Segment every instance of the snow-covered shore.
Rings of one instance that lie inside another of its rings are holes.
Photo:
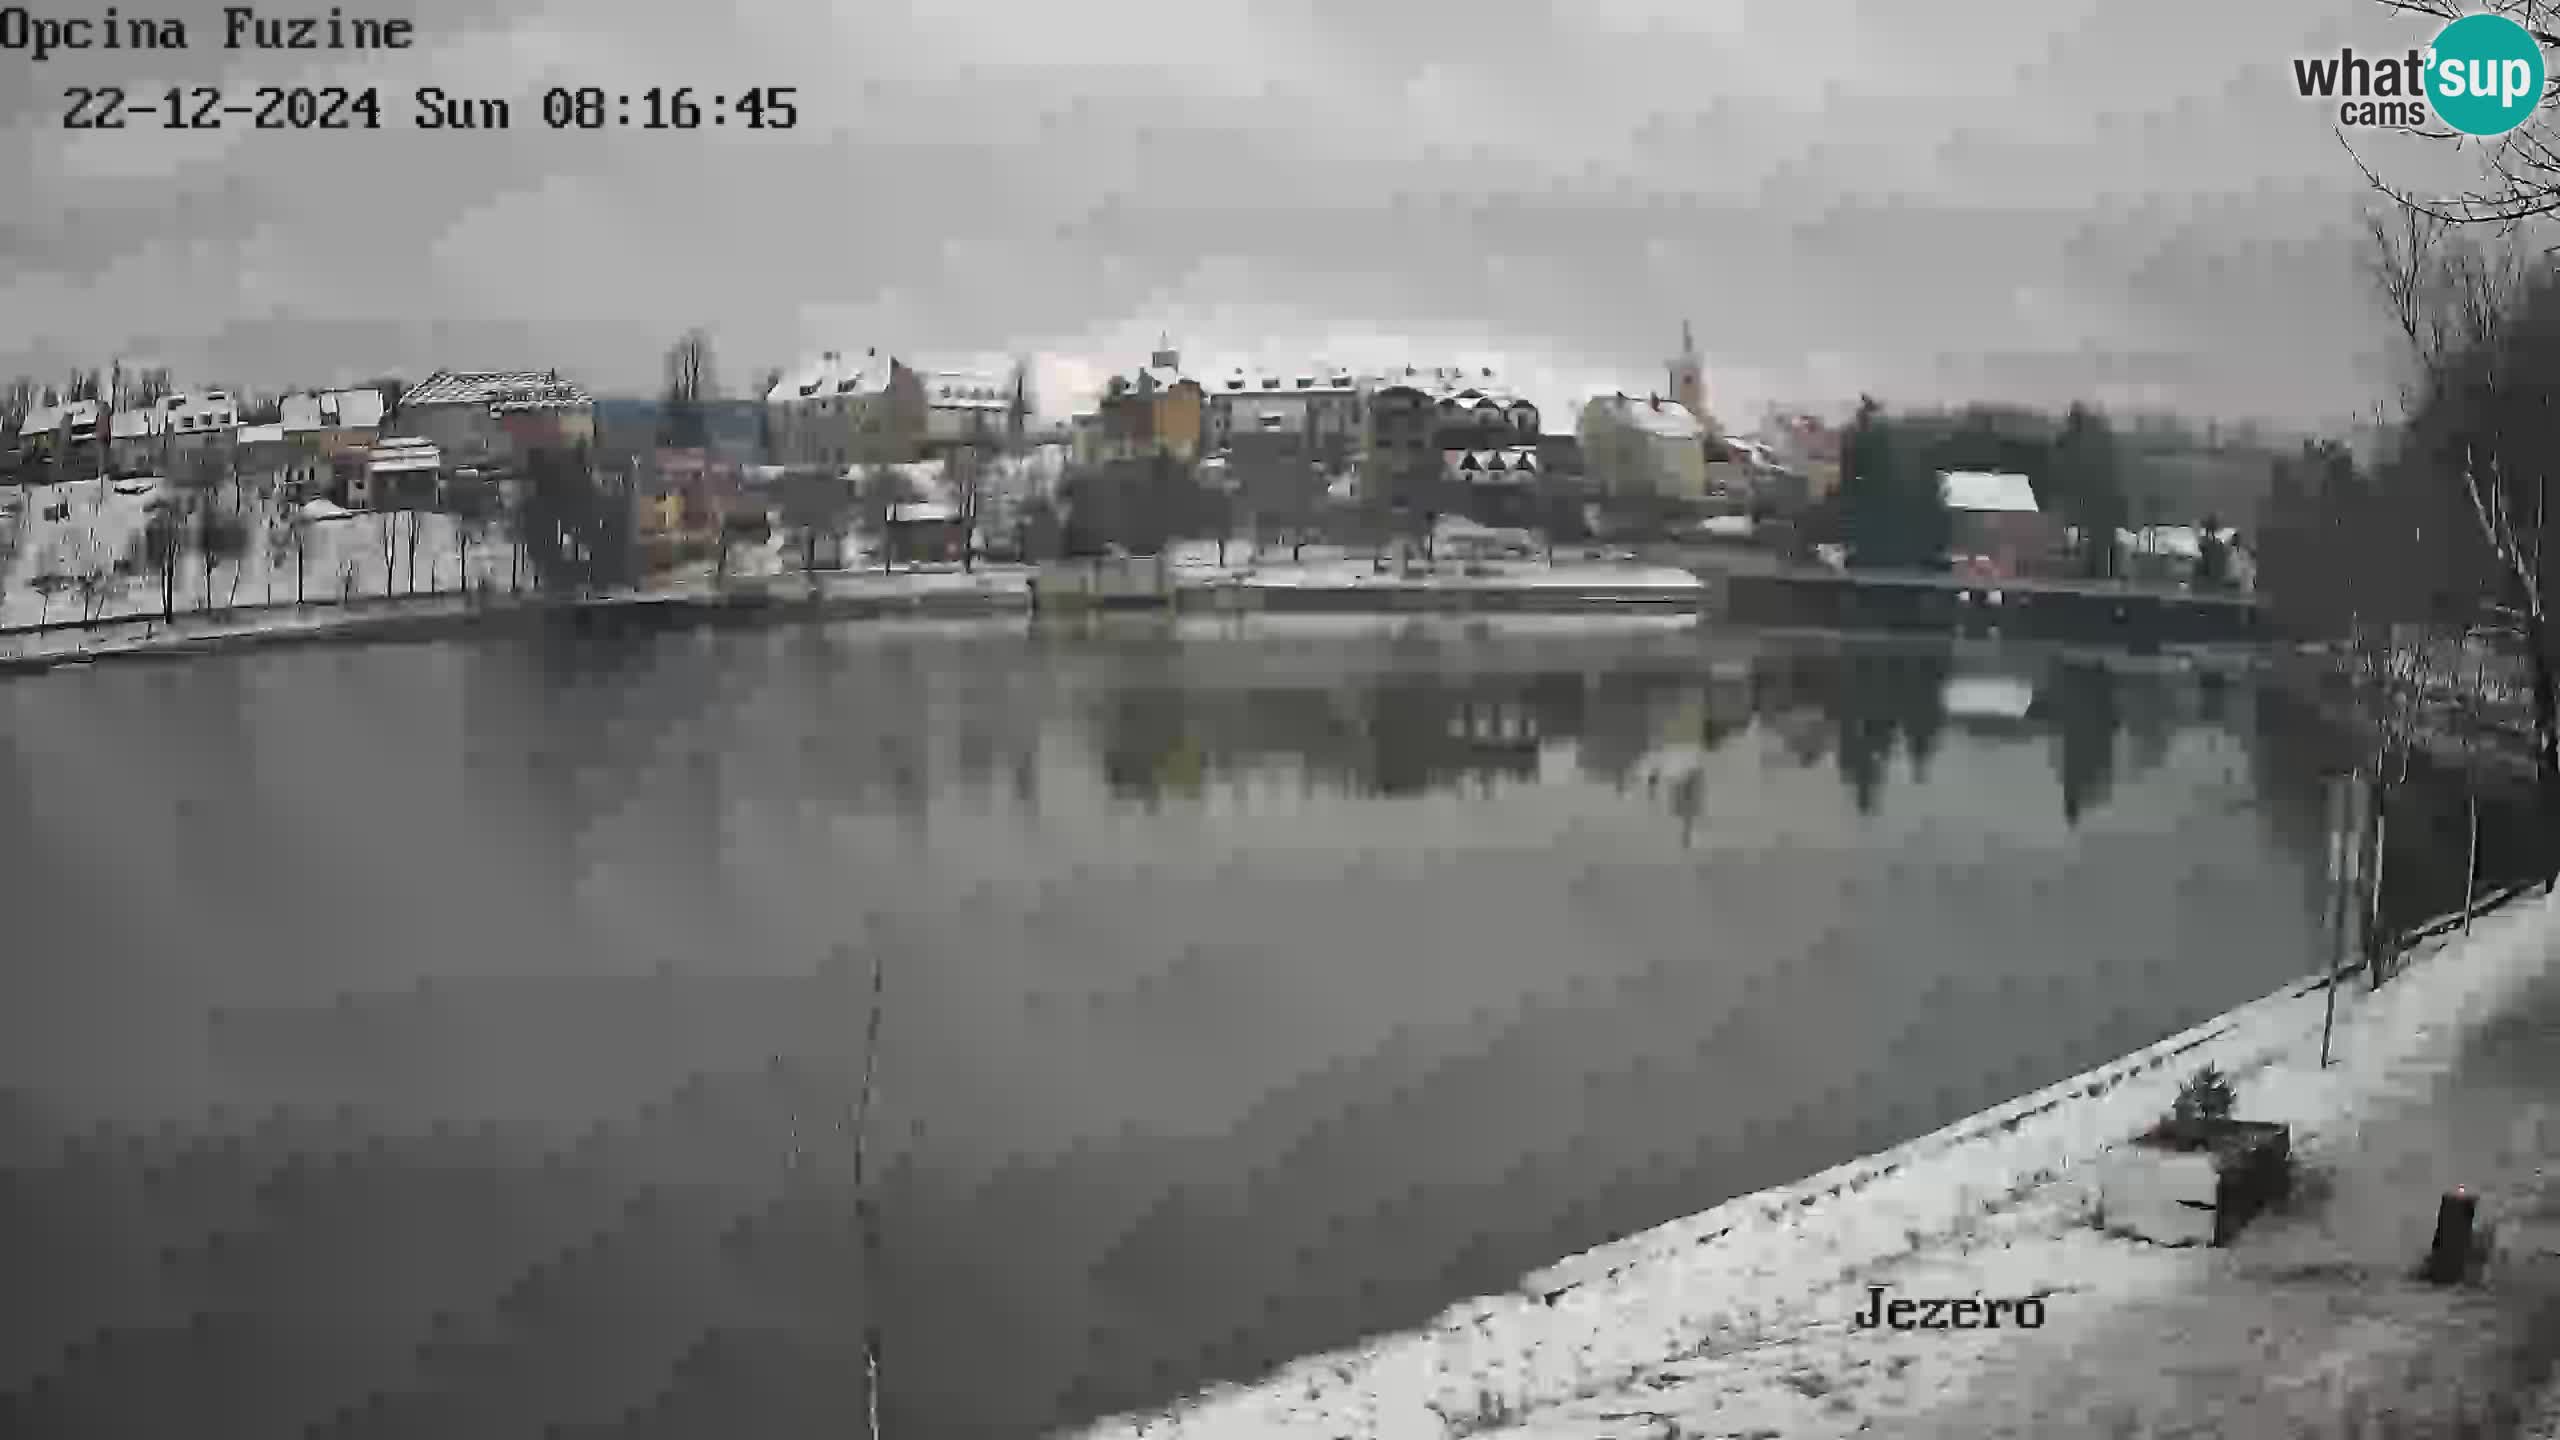
[[[1249,1440],[1350,1435],[1395,1440],[1498,1434],[1552,1440],[1671,1434],[1845,1435],[1867,1428],[1890,1434],[1985,1402],[1972,1388],[2011,1389],[2002,1357],[2043,1331],[1867,1332],[1850,1325],[1872,1284],[1915,1295],[2045,1296],[2053,1336],[2099,1332],[2109,1319],[2207,1282],[2224,1251],[2170,1251],[2101,1234],[2092,1224],[2094,1160],[2166,1112],[2182,1079],[2206,1063],[2235,1078],[2243,1117],[2287,1122],[2311,1167],[2373,1139],[2445,1075],[2473,1033],[2545,969],[2560,911],[2538,894],[2480,920],[2471,936],[2431,942],[2393,982],[2369,996],[2352,980],[2339,988],[2333,1067],[2318,1064],[2326,991],[2314,978],[2128,1056],[1895,1148],[1581,1254],[1524,1280],[1517,1293],[1458,1304],[1424,1329],[1297,1361],[1259,1383],[1200,1395],[1158,1415],[1115,1419],[1084,1432],[1098,1440]],[[2287,1381],[2323,1384],[2325,1336],[2314,1332]],[[2422,1210],[2426,1195],[2371,1202]],[[1986,1433],[1959,1417],[1946,1433]]]

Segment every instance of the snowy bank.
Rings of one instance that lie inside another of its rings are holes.
[[[1889,1150],[1590,1251],[1526,1279],[1517,1293],[1459,1304],[1422,1329],[1294,1363],[1255,1385],[1214,1390],[1157,1415],[1106,1421],[1091,1436],[1249,1440],[1352,1435],[1397,1440],[1497,1433],[1560,1440],[1671,1433],[1677,1421],[1712,1419],[1714,1433],[1835,1436],[1965,1403],[1969,1379],[2023,1331],[1866,1332],[1849,1325],[1872,1284],[1918,1295],[2044,1296],[2057,1331],[2176,1288],[2217,1252],[2169,1252],[2102,1235],[2091,1224],[2093,1162],[2164,1114],[2184,1077],[2208,1063],[2234,1078],[2243,1116],[2293,1124],[2297,1151],[2345,1146],[2442,1075],[2468,1034],[2542,969],[2556,920],[2552,900],[2536,896],[2480,921],[2471,937],[2431,943],[2381,992],[2339,987],[2334,1068],[2318,1066],[2326,988],[2306,980],[2121,1059]]]
[[[1704,582],[1688,571],[1664,566],[1503,562],[1467,567],[1446,563],[1418,574],[1392,568],[1380,573],[1365,559],[1297,564],[1268,564],[1216,572],[1219,583],[1235,583],[1249,588],[1390,590],[1422,588],[1467,590],[1548,589],[1606,592],[1646,591],[1702,593]],[[1204,577],[1196,582],[1189,571],[1181,572],[1183,583],[1211,583]]]

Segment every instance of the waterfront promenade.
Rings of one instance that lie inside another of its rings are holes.
[[[2560,1353],[2560,1282],[2548,1253],[2560,1249],[2560,1199],[2540,1167],[2560,1104],[2550,1039],[2560,1016],[2560,905],[2538,892],[2480,920],[2472,934],[2432,941],[2381,991],[2341,990],[2332,1066],[2318,1063],[2326,997],[2314,979],[2111,1064],[1881,1154],[1666,1225],[1527,1277],[1516,1293],[1455,1306],[1427,1329],[1294,1364],[1265,1381],[1090,1431],[1096,1439],[1514,1436],[1519,1440],[1627,1440],[1631,1437],[2047,1436],[2504,1433],[2534,1403]],[[2099,1232],[2091,1162],[2166,1111],[2182,1077],[2210,1062],[2235,1080],[2241,1116],[2291,1124],[2303,1180],[2286,1212],[2263,1218],[2230,1249],[2167,1249]],[[2474,1188],[2499,1231],[2499,1257],[2480,1286],[2438,1291],[2412,1278],[2438,1192],[2457,1182]],[[2038,1297],[2039,1329],[1866,1331],[1851,1323],[1876,1284],[1912,1296]]]

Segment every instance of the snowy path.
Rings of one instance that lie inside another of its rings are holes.
[[[2341,989],[2335,1066],[2318,1066],[2323,996],[2315,983],[2294,987],[2124,1060],[1804,1183],[1741,1199],[1566,1262],[1509,1295],[1458,1305],[1428,1329],[1301,1361],[1264,1381],[1095,1429],[1111,1437],[1515,1437],[1519,1440],[1646,1440],[1704,1436],[2286,1434],[2297,1417],[2333,1430],[2346,1406],[2392,1396],[2438,1420],[2461,1403],[2529,1384],[2532,1354],[2550,1355],[2537,1157],[2559,1088],[2548,1029],[2560,1009],[2560,906],[2535,896],[2423,955],[2377,995]],[[2091,1227],[2090,1161],[2165,1111],[2182,1077],[2208,1062],[2235,1078],[2242,1116],[2294,1124],[2297,1153],[2330,1184],[2307,1183],[2292,1215],[2262,1219],[2233,1249],[2175,1251],[2106,1236]],[[2507,1216],[2497,1281],[2485,1291],[2438,1293],[2403,1278],[2449,1177],[2483,1191],[2486,1214]],[[2042,1330],[1867,1332],[1849,1325],[1872,1283],[1912,1296],[2045,1296]]]

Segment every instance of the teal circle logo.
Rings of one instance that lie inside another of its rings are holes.
[[[2476,138],[2501,136],[2521,126],[2541,101],[2546,78],[2545,59],[2540,45],[2523,25],[2504,15],[2477,13],[2455,20],[2438,33],[2426,57],[2426,98],[2437,117],[2451,129]]]

